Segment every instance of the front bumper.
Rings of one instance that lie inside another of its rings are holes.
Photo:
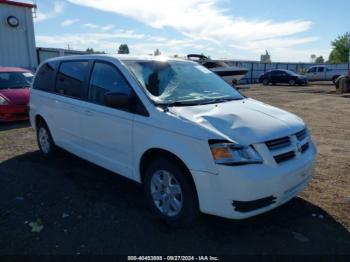
[[[0,108],[0,122],[6,122],[22,120],[27,120],[28,118],[28,113],[29,109],[27,105],[1,105]]]
[[[308,84],[308,79],[297,79],[296,82],[298,84]]]
[[[238,219],[242,219],[254,216],[265,212],[275,208],[285,203],[294,197],[306,187],[313,176],[316,153],[316,149],[313,143],[310,143],[310,148],[303,154],[299,157],[275,166],[271,166],[266,164],[238,166],[226,166],[218,165],[218,174],[214,174],[198,171],[192,171],[197,191],[199,201],[200,209],[203,213],[211,214],[227,218]],[[261,205],[256,205],[256,208],[248,208],[242,207],[241,203],[246,203],[251,207],[251,203],[264,203]],[[262,201],[270,198],[270,203]]]

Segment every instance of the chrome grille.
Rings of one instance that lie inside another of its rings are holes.
[[[302,154],[308,150],[310,146],[310,143],[308,139],[309,134],[305,127],[304,129],[296,133],[283,137],[267,141],[265,144],[271,153],[273,158],[277,164],[290,160],[296,157],[300,154]]]
[[[269,149],[270,150],[274,150],[282,148],[287,147],[291,144],[290,138],[288,137],[284,137],[280,138],[268,141],[265,143]]]
[[[307,137],[308,133],[307,135],[307,131],[308,130],[304,129],[295,134],[298,140],[301,141],[303,140]]]
[[[280,163],[286,161],[295,157],[295,152],[293,151],[289,151],[289,152],[281,154],[274,156],[275,161],[278,163]]]
[[[301,146],[301,153],[304,153],[309,147],[309,143],[308,142],[306,143],[305,144]]]

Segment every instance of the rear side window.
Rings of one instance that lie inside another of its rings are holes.
[[[58,71],[56,81],[56,86],[55,91],[60,94],[71,97],[81,99],[83,95],[83,83],[87,72],[88,66],[88,61],[71,61],[67,62],[62,62]]]
[[[324,72],[324,67],[319,67],[318,70],[318,72]]]
[[[271,74],[273,76],[280,76],[282,74],[281,71],[272,71]]]
[[[55,60],[54,62],[48,62],[41,66],[36,75],[35,80],[33,84],[33,88],[35,89],[52,92],[54,91],[54,87],[55,73],[58,64]]]
[[[128,83],[119,71],[112,65],[107,63],[97,62],[94,65],[91,77],[89,89],[89,101],[98,104],[104,105],[104,95],[109,92],[113,92],[125,94],[131,96],[131,89]]]

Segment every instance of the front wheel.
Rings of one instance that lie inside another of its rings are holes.
[[[37,142],[40,150],[43,155],[48,158],[52,157],[54,155],[56,148],[49,129],[46,123],[42,121],[38,123],[37,128]]]
[[[291,86],[294,86],[296,84],[295,80],[291,79],[289,82],[290,87]]]
[[[197,197],[193,182],[191,179],[191,174],[183,167],[175,162],[168,159],[158,159],[151,162],[151,163],[146,170],[144,187],[148,203],[152,211],[158,216],[165,220],[169,225],[176,226],[189,226],[194,223],[199,213],[199,210]]]
[[[268,79],[264,79],[263,81],[263,85],[269,85],[269,80]]]

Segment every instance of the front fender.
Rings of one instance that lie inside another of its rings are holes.
[[[133,131],[134,143],[134,162],[135,170],[134,179],[139,182],[141,182],[140,162],[144,153],[151,149],[160,149],[165,150],[177,156],[186,166],[191,171],[198,171],[207,172],[215,174],[217,173],[216,167],[211,155],[210,149],[207,141],[186,136],[176,132],[177,130],[171,131],[143,123],[135,122]]]

